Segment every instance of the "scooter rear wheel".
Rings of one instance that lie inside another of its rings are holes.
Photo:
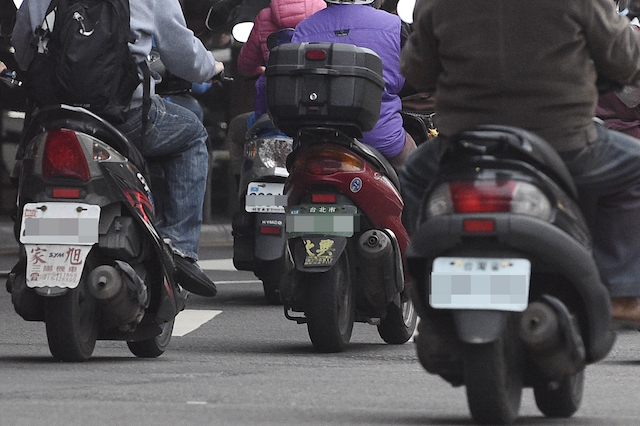
[[[175,321],[175,318],[161,325],[162,330],[161,333],[153,338],[139,341],[127,341],[127,345],[132,353],[136,356],[142,358],[154,358],[159,356],[165,352],[170,342]]]
[[[256,271],[256,276],[262,281],[264,294],[267,301],[273,305],[282,305],[282,301],[280,295],[280,281],[286,269],[284,257],[273,261],[262,263],[260,270]]]
[[[304,312],[307,319],[308,332],[313,345],[321,353],[340,352],[345,350],[350,340],[355,319],[355,303],[348,258],[346,251],[331,269],[323,273],[303,274],[298,275],[299,283],[305,286]]]
[[[378,326],[378,332],[381,338],[388,344],[405,344],[413,335],[417,325],[417,313],[410,299],[406,297],[402,296],[401,308],[394,303],[388,304],[386,312],[386,316]]]
[[[84,361],[90,358],[95,348],[99,327],[97,312],[97,303],[95,299],[85,287],[83,281],[75,288],[68,291],[63,295],[45,299],[45,319],[46,331],[50,352],[56,360],[73,362]]]
[[[473,418],[478,424],[510,424],[517,418],[521,401],[523,382],[523,361],[521,344],[515,331],[514,321],[510,318],[501,337],[492,342],[481,344],[467,344],[463,352],[464,362],[464,378],[469,408]]]
[[[572,416],[578,409],[582,401],[584,385],[584,369],[579,372],[567,376],[557,383],[553,383],[553,387],[546,383],[534,386],[534,393],[536,404],[539,409],[545,416],[555,418],[567,418]]]

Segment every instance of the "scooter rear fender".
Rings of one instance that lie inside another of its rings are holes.
[[[585,314],[584,323],[584,336],[588,363],[595,362],[607,356],[615,341],[615,335],[611,329],[611,307],[607,289],[601,282],[599,272],[590,251],[564,231],[546,222],[527,216],[511,214],[494,215],[495,225],[491,249],[494,253],[501,250],[512,253],[514,251],[539,259],[570,281],[579,298]],[[445,255],[449,256],[469,247],[468,242],[471,237],[464,234],[462,225],[463,215],[444,215],[431,218],[420,226],[413,235],[406,253],[408,269],[414,280],[415,306],[421,316],[429,313],[428,295],[431,261],[437,257]]]
[[[287,239],[285,231],[285,214],[279,213],[257,213],[255,219],[255,237],[254,252],[255,258],[261,261],[271,261],[281,258],[284,254]],[[280,228],[279,234],[266,234],[261,232],[262,226],[266,226],[272,229]]]
[[[463,343],[480,344],[489,343],[494,341],[500,337],[507,322],[508,317],[514,313],[507,311],[483,310],[452,310],[455,327],[459,338]]]

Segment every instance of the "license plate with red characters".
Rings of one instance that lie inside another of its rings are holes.
[[[98,242],[100,206],[81,203],[53,202],[42,202],[40,203],[28,203],[24,206],[21,223],[20,242],[24,245],[27,258],[26,273],[27,287],[46,287],[75,288],[79,284],[87,256],[94,244]]]
[[[44,287],[75,288],[79,284],[86,259],[92,247],[87,245],[79,245],[75,246],[67,245],[31,245],[29,244],[25,246],[27,259],[26,278],[26,283],[29,288]]]

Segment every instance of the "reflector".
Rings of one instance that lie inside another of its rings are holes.
[[[326,58],[326,52],[323,50],[310,50],[306,52],[305,56],[307,60],[319,61],[327,59]]]

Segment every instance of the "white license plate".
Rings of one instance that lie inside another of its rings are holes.
[[[438,309],[480,309],[523,312],[528,304],[528,299],[531,265],[528,259],[471,258],[439,257],[435,259],[432,267],[430,293],[429,301],[431,306]]]
[[[357,214],[357,207],[350,205],[317,205],[300,205],[290,207],[286,217],[286,221],[285,226],[288,239],[289,238],[310,234],[316,234],[342,236],[351,237],[355,231],[359,231],[359,222]]]
[[[98,229],[100,213],[100,206],[80,203],[58,202],[44,202],[42,203],[28,203],[24,206],[21,225],[20,240],[23,244],[55,244],[78,245],[92,245],[98,242]]]
[[[285,184],[279,183],[252,182],[248,184],[247,195],[245,198],[245,211],[250,212],[285,213],[285,207],[288,199],[283,195],[284,185]]]
[[[92,247],[87,245],[58,245],[38,244],[36,245],[26,244],[25,247],[27,259],[26,278],[26,283],[29,288],[44,287],[75,288],[79,284],[86,258]]]

